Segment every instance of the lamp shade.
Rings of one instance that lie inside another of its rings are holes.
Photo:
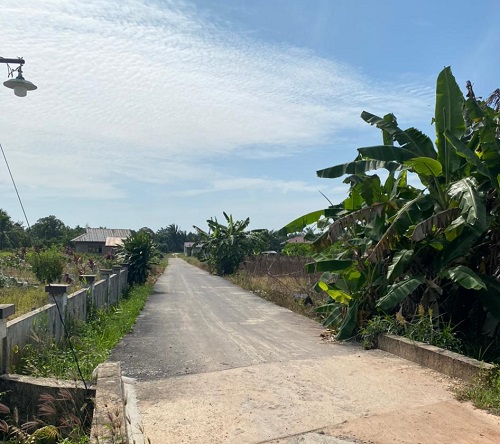
[[[37,90],[37,86],[30,82],[24,79],[20,73],[15,79],[10,79],[2,83],[8,88],[13,89],[16,96],[23,97],[27,96],[27,91]]]

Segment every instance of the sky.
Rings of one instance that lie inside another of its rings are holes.
[[[355,159],[358,147],[381,144],[380,132],[360,119],[363,110],[379,115],[393,112],[402,128],[417,127],[434,139],[433,116],[436,77],[444,66],[450,66],[463,92],[467,79],[472,81],[477,96],[485,97],[500,86],[498,54],[500,7],[498,0],[454,1],[452,6],[446,1],[360,0],[85,0],[25,0],[2,5],[0,20],[0,57],[25,59],[24,77],[39,87],[22,99],[0,86],[0,139],[30,223],[53,214],[67,225],[158,230],[173,223],[190,232],[194,224],[204,229],[211,216],[223,221],[223,210],[237,219],[251,218],[250,228],[278,229],[303,214],[328,207],[328,200],[341,203],[348,191],[341,179],[318,179],[315,171]],[[0,158],[0,205],[16,222],[25,220],[4,160]],[[7,80],[7,66],[0,63],[0,80]]]

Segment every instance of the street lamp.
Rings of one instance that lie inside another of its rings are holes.
[[[22,66],[25,62],[23,58],[11,59],[0,57],[0,63],[4,63],[7,64],[8,72],[8,77],[12,77],[12,78],[2,83],[7,87],[14,90],[14,94],[19,97],[25,97],[28,91],[36,90],[37,86],[30,82],[24,79],[22,72]],[[11,68],[9,64],[20,64],[16,69]],[[13,79],[13,74],[17,71],[18,72],[17,77]]]

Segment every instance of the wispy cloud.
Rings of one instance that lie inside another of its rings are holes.
[[[208,19],[188,3],[174,0],[158,2],[135,0],[47,1],[28,0],[3,7],[0,19],[0,35],[3,57],[22,55],[26,58],[25,77],[39,85],[39,89],[22,102],[13,97],[1,98],[9,112],[0,114],[2,138],[21,181],[41,196],[53,195],[58,189],[62,195],[127,198],[127,184],[136,182],[168,184],[174,181],[198,181],[184,193],[192,195],[251,186],[282,191],[318,189],[308,184],[284,179],[270,181],[261,177],[212,181],[205,179],[219,175],[216,159],[231,156],[267,159],[295,155],[305,149],[330,143],[337,137],[342,138],[347,130],[366,131],[358,116],[362,108],[377,112],[393,111],[409,118],[422,114],[432,97],[432,91],[416,83],[401,85],[376,83],[347,65],[319,57],[310,50],[284,45],[273,45],[237,33],[228,26]],[[62,169],[58,181],[49,172],[55,165]]]

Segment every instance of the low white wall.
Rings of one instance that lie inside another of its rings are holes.
[[[64,337],[64,327],[61,321],[61,317],[67,320],[75,319],[76,320],[85,321],[91,305],[97,309],[112,305],[116,305],[127,288],[127,269],[122,269],[119,273],[110,275],[109,280],[100,280],[90,286],[68,295],[66,305],[59,304],[61,315],[58,311],[57,307],[50,295],[48,295],[49,303],[45,306],[6,322],[6,355],[1,358],[7,361],[5,367],[8,373],[11,368],[16,350],[21,351],[28,343],[32,343],[43,337],[55,338],[58,342]]]

